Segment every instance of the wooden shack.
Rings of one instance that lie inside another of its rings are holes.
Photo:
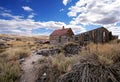
[[[75,42],[77,42],[81,45],[86,45],[90,42],[97,43],[105,43],[117,38],[118,37],[114,38],[116,37],[112,35],[112,32],[109,32],[106,28],[102,27],[95,29],[90,31],[79,34],[75,36]]]
[[[50,40],[50,44],[57,45],[61,45],[65,43],[73,41],[74,34],[71,28],[64,28],[64,27],[63,25],[62,29],[60,29],[56,30],[51,33],[49,38]]]

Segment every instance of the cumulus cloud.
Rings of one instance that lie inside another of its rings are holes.
[[[120,26],[119,26],[112,25],[108,27],[106,26],[107,29],[112,32],[113,35],[117,35],[120,40]]]
[[[70,0],[63,0],[63,4],[66,6],[69,1]]]
[[[0,33],[16,34],[17,35],[38,35],[36,34],[41,35],[45,35],[43,34],[48,35],[54,30],[57,29],[61,29],[63,25],[64,26],[67,28],[72,28],[75,33],[75,34],[80,33],[85,31],[87,30],[80,25],[78,25],[68,24],[68,25],[63,22],[55,21],[50,21],[46,22],[36,21],[33,19],[32,18],[36,15],[35,13],[31,13],[31,14],[27,16],[27,19],[24,18],[24,16],[16,15],[11,14],[11,11],[9,12],[10,11],[2,7],[0,7],[0,16],[4,17],[5,19],[1,19],[0,20]],[[39,29],[42,28],[51,29],[51,31],[47,31],[43,33],[39,32],[35,33],[32,31],[35,30]],[[9,18],[11,19],[7,19],[5,18]],[[5,10],[7,11],[4,11]]]
[[[72,21],[69,23],[77,24],[81,23],[83,24],[87,24],[91,23],[101,25],[114,24],[120,21],[120,1],[118,0],[96,0],[98,1],[94,0],[80,0],[74,5],[76,6],[71,6],[69,9],[68,16],[73,17],[74,17]]]
[[[58,10],[61,12],[64,11],[63,7],[62,9]]]
[[[16,16],[9,13],[3,12],[4,13],[0,13],[0,15],[4,17],[8,17],[13,19],[18,20],[24,17],[22,16]]]
[[[3,7],[0,7],[0,12],[11,12],[11,10],[9,10]]]
[[[32,8],[31,8],[28,6],[23,6],[23,8],[22,6],[23,10],[27,11],[30,12],[28,11],[33,11]]]
[[[37,14],[33,13],[29,15],[28,16],[29,19],[35,18],[33,17]]]
[[[102,26],[106,27],[109,31],[112,31],[113,35],[118,35],[120,39],[120,26],[116,25],[116,24],[120,23],[120,1],[118,0],[96,0],[98,1],[94,0],[80,0],[73,6],[72,6],[68,9],[69,11],[67,14],[68,16],[73,18],[70,22],[70,24],[74,25],[78,25],[81,24],[85,27],[87,25],[95,25]]]
[[[66,25],[65,23],[61,22],[50,21],[46,22],[39,22],[41,21],[35,22],[35,21],[31,19],[27,19],[15,20],[8,20],[0,19],[0,26],[3,28],[0,28],[0,30],[3,32],[0,32],[0,33],[4,33],[7,32],[5,33],[18,34],[23,34],[24,35],[25,34],[30,35],[34,35],[32,32],[32,30],[42,28],[55,29],[53,30],[57,29],[61,29],[63,25],[64,26],[68,28],[70,27],[75,31],[73,32],[77,32],[78,34],[78,30],[79,28],[79,33],[85,31],[86,31],[85,28],[84,28],[80,26],[70,25]],[[51,32],[48,33],[47,31],[47,35],[51,34],[49,33]],[[17,28],[19,28],[23,29],[21,30]]]
[[[84,26],[79,25],[75,25],[69,24],[69,25],[64,26],[68,28],[72,28],[72,29],[74,33],[75,34],[79,34],[87,31],[86,28],[82,27]]]

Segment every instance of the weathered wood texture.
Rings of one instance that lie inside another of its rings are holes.
[[[76,64],[74,64],[71,70],[71,71],[68,72],[60,76],[57,82],[120,82],[120,71],[119,66],[120,64],[118,60],[118,62],[114,62],[114,64],[109,65],[104,63],[104,64],[99,61],[99,59],[98,55],[93,54],[89,54],[89,55],[80,58],[79,62]],[[116,58],[115,61],[117,60]],[[117,68],[116,66],[117,64]]]
[[[50,36],[50,44],[56,45],[60,45],[68,42],[75,42],[80,44],[81,45],[86,45],[90,42],[97,43],[105,43],[118,38],[118,36],[113,36],[111,31],[110,33],[106,28],[102,27],[96,29],[83,33],[76,35],[75,36],[71,28],[66,28],[65,30],[63,26],[63,29],[57,30],[54,31]]]
[[[74,34],[71,28],[65,28],[67,29],[62,28],[64,29],[56,30],[50,35],[50,44],[56,45],[60,45],[68,42],[72,42],[73,40]]]
[[[117,38],[117,36],[113,36],[111,31],[110,33],[106,28],[102,27],[100,28],[98,28],[84,33],[76,35],[76,36],[74,37],[78,39],[74,41],[76,41],[81,45],[85,45],[89,43],[89,42],[98,43],[105,43]]]

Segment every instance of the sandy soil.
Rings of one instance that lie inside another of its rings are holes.
[[[30,55],[30,56],[26,58],[24,62],[22,63],[21,68],[23,71],[23,73],[20,80],[22,81],[20,82],[35,82],[36,72],[35,68],[34,67],[34,63],[32,62],[35,62],[42,57],[40,56],[42,55]]]

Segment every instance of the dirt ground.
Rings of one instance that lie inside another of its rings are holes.
[[[35,62],[41,58],[41,55],[37,55],[33,54],[35,55],[31,55],[25,59],[25,61],[21,64],[21,68],[23,71],[23,73],[20,79],[20,82],[35,82],[36,72],[34,65],[34,61]]]

